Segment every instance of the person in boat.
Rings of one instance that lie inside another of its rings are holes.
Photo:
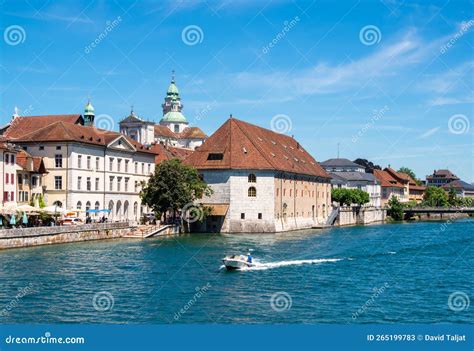
[[[247,261],[248,263],[252,263],[252,257],[250,253],[251,252],[248,252],[247,257]]]

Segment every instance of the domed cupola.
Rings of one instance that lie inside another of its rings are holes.
[[[87,126],[93,126],[94,122],[95,112],[94,108],[89,99],[88,102],[85,107],[84,112],[84,116],[83,114],[84,120],[84,125]]]
[[[163,112],[163,116],[160,122],[161,125],[166,125],[173,131],[177,132],[177,131],[181,132],[185,127],[188,123],[186,118],[181,111],[183,107],[175,81],[174,71],[173,70],[171,81],[167,91],[164,104],[162,104]],[[181,123],[181,126],[177,125]]]

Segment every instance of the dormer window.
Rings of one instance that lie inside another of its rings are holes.
[[[248,182],[251,183],[256,183],[256,175],[252,173],[248,175]]]
[[[223,153],[209,153],[207,159],[208,160],[223,160]]]

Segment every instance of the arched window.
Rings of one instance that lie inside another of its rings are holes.
[[[100,208],[100,204],[97,200],[95,203],[95,210],[99,210]]]
[[[91,205],[90,201],[87,201],[86,204],[86,211],[89,211],[91,207]]]
[[[82,208],[82,202],[80,201],[78,201],[76,207],[76,209],[81,210]]]
[[[251,183],[256,183],[256,175],[252,173],[248,175],[248,182]]]
[[[136,218],[138,210],[138,203],[136,202],[134,203],[133,214],[135,218]]]
[[[256,197],[256,188],[254,187],[249,187],[248,192],[248,196],[251,197]]]
[[[53,206],[56,206],[62,208],[62,202],[60,201],[55,201],[54,203],[53,201]]]

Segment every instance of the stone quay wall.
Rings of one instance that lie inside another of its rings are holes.
[[[373,223],[379,223],[385,221],[386,215],[386,210],[382,208],[372,207],[341,207],[336,221],[336,225],[340,226],[355,225],[363,225]]]
[[[116,223],[86,224],[85,225],[67,226],[40,227],[5,229],[0,230],[0,249],[16,248],[43,245],[75,242],[84,241],[109,239],[122,237],[128,234],[132,227],[128,222],[118,222]]]

